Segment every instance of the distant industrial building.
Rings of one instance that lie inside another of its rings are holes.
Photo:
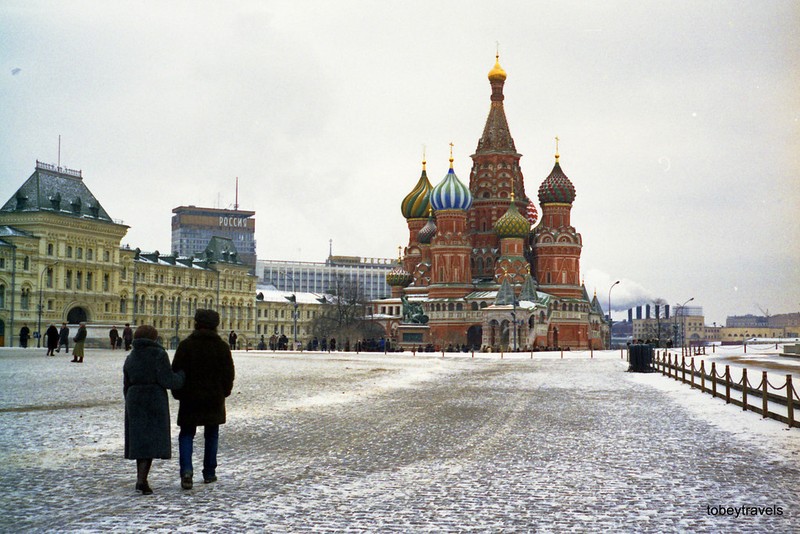
[[[193,257],[203,254],[208,244],[213,237],[222,237],[230,240],[235,248],[239,259],[243,264],[248,265],[255,273],[256,265],[255,212],[236,209],[222,209],[191,206],[178,206],[172,210],[174,214],[172,218],[172,251],[179,256]]]

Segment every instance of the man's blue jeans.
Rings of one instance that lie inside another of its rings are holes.
[[[219,436],[219,425],[204,425],[204,442],[205,440],[203,467],[203,478],[206,480],[214,476],[217,465],[217,456]],[[193,444],[197,426],[182,426],[179,435],[179,455],[180,473],[182,477],[185,474],[193,472],[192,460]]]

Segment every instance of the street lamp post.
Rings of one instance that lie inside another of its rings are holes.
[[[37,348],[41,346],[41,327],[43,308],[43,279],[45,272],[54,267],[59,263],[57,262],[53,263],[53,264],[45,266],[40,274],[39,287],[39,294],[38,315],[37,338]]]
[[[686,318],[685,308],[686,304],[694,300],[694,297],[691,297],[682,304],[678,305],[678,309],[676,311],[676,324],[677,322],[677,315],[680,314],[682,318],[681,323],[681,348],[683,353],[685,346],[685,316]],[[675,334],[677,337],[677,328],[678,327],[674,328]],[[677,345],[677,338],[675,343]]]
[[[611,349],[613,332],[613,323],[611,305],[611,291],[616,285],[620,284],[620,280],[615,281],[609,289],[608,296],[608,309],[609,329],[608,348]]]
[[[293,304],[293,330],[294,344],[293,349],[297,351],[297,347],[298,339],[297,332],[298,306],[296,294],[296,290],[294,277],[289,273],[285,271],[279,271],[291,279],[293,291],[291,297],[283,297],[288,301]]]

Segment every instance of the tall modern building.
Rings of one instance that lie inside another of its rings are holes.
[[[360,296],[366,300],[374,300],[388,297],[391,292],[385,276],[397,265],[397,260],[381,258],[364,258],[353,256],[336,256],[330,255],[325,262],[312,262],[265,260],[258,260],[258,274],[262,284],[269,285],[283,291],[317,293],[337,293],[337,284],[344,282],[356,285]]]
[[[203,254],[212,237],[220,237],[229,239],[236,249],[240,261],[255,271],[256,265],[255,212],[235,209],[221,209],[197,207],[192,205],[178,207],[172,210],[174,214],[172,218],[172,251],[181,256],[191,257],[197,255]]]

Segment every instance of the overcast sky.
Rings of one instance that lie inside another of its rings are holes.
[[[583,237],[582,275],[606,308],[611,282],[622,281],[612,292],[613,309],[661,297],[673,305],[691,298],[705,310],[707,323],[722,323],[729,314],[800,311],[800,68],[800,3],[790,1],[586,2],[520,1],[516,2],[356,1],[129,2],[4,0],[0,6],[0,200],[4,203],[33,171],[36,159],[56,164],[61,134],[61,166],[82,170],[85,182],[111,216],[131,226],[123,242],[147,250],[169,251],[171,210],[180,204],[232,208],[238,176],[240,209],[256,210],[258,258],[324,261],[332,238],[334,254],[393,258],[409,236],[399,203],[419,179],[422,145],[427,146],[428,172],[434,185],[447,174],[449,142],[454,142],[455,171],[465,184],[489,108],[490,87],[487,78],[499,41],[500,61],[507,73],[505,109],[521,160],[527,194],[538,203],[537,188],[553,167],[554,137],[559,135],[562,167],[577,189],[571,220]]]

